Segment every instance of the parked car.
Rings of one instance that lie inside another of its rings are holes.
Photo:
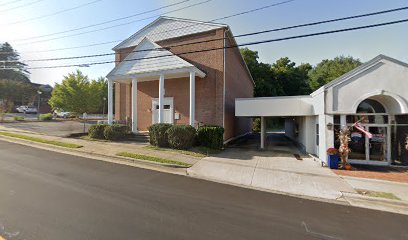
[[[24,111],[24,113],[29,114],[37,114],[38,112],[37,108],[36,107],[28,106],[27,107]]]
[[[68,112],[61,110],[54,110],[53,115],[54,118],[70,118],[75,117],[74,113],[70,112]]]
[[[25,110],[29,107],[27,106],[24,105],[17,107],[16,110],[18,113],[25,113]]]

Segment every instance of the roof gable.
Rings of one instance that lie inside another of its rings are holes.
[[[155,43],[151,40],[149,38],[145,37],[133,51],[121,62],[107,75],[108,78],[112,78],[130,75],[134,75],[147,73],[163,71],[172,69],[195,68],[195,66],[179,57]],[[203,73],[199,75],[203,75]]]
[[[151,41],[155,42],[163,40],[194,34],[213,30],[225,27],[227,27],[227,25],[220,24],[208,22],[203,22],[191,20],[161,16],[157,19],[114,47],[113,50],[123,49],[138,45],[145,37],[148,37]]]
[[[386,64],[387,61],[404,67],[408,68],[408,64],[406,63],[390,57],[381,54],[367,62],[352,70],[347,73],[328,83],[323,86],[324,88],[325,89],[333,87],[345,82],[354,76],[362,74],[368,70],[383,64]]]

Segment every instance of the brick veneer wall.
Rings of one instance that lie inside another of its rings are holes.
[[[207,124],[211,124],[223,126],[224,122],[223,114],[224,112],[224,50],[219,50],[202,52],[180,55],[180,57],[193,64],[206,73],[206,77],[202,79],[196,76],[196,123]],[[225,128],[226,130],[225,139],[235,136],[248,129],[248,121],[243,121],[236,120],[234,107],[235,97],[252,97],[253,86],[252,86],[239,55],[237,55],[237,49],[228,51],[227,64],[231,69],[226,71],[227,77],[226,106],[227,113],[225,117],[226,123]],[[224,44],[224,28],[207,32],[158,42],[159,46],[166,47],[199,41],[215,40],[204,43],[173,47],[169,48],[172,53],[179,54],[185,52],[209,49],[214,48],[222,48]],[[175,112],[180,113],[180,120],[175,120],[175,124],[187,124],[189,121],[189,77],[184,78],[170,79],[165,79],[165,97],[173,97]],[[152,98],[158,98],[158,93],[159,85],[158,81],[138,82],[138,130],[145,131],[152,122]],[[131,87],[129,83],[115,83],[115,120],[123,120],[131,116]],[[116,61],[121,61],[135,48],[122,49],[116,52]],[[238,78],[239,83],[236,87],[234,83]],[[239,129],[242,125],[243,130]],[[230,86],[231,90],[227,90]]]

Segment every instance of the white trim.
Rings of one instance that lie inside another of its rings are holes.
[[[137,90],[138,92],[137,85],[137,79],[132,79],[132,83],[131,87],[132,91],[131,90],[132,95],[131,100],[132,98],[132,131],[133,133],[137,133],[138,132],[137,127],[137,102],[138,104],[137,97]]]
[[[195,72],[191,70],[190,75],[189,94],[189,124],[194,127],[195,127]]]
[[[108,124],[110,124],[110,126],[113,122],[113,81],[110,79],[108,79]]]
[[[159,106],[158,121],[159,123],[163,123],[163,105],[164,91],[165,91],[164,86],[164,75],[162,74],[160,75],[159,84],[159,101],[158,99]]]

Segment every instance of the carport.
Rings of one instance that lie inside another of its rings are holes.
[[[265,148],[266,131],[265,127],[265,117],[298,117],[315,116],[314,110],[312,102],[312,97],[308,95],[309,96],[294,96],[272,97],[244,98],[237,98],[235,101],[235,117],[260,117],[261,121],[260,142],[260,148],[263,149]]]

